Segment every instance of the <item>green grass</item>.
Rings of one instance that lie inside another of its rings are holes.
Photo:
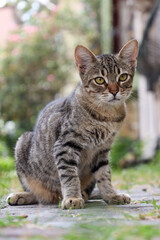
[[[0,227],[16,226],[19,226],[17,227],[24,225],[26,222],[26,217],[28,216],[11,216],[7,211],[6,213],[6,217],[5,217],[2,219],[0,219]]]
[[[0,199],[1,199],[6,195],[13,191],[17,190],[15,189],[20,189],[20,185],[18,179],[15,169],[15,163],[13,158],[9,157],[0,157]],[[0,202],[1,204],[1,200]]]
[[[4,172],[5,173],[0,173],[0,199],[1,199],[5,196],[12,192],[17,191],[18,191],[22,188],[21,187],[19,183],[19,181],[15,171],[11,171],[6,173]]]
[[[160,152],[157,152],[157,153],[154,159],[153,159],[151,163],[147,164],[141,164],[135,167],[130,168],[126,169],[113,169],[112,172],[112,181],[115,187],[119,189],[124,189],[128,190],[136,185],[147,184],[151,186],[156,187],[154,186],[160,187],[160,179],[159,175],[160,171]]]
[[[3,172],[5,172],[10,171],[15,169],[15,163],[13,158],[11,157],[0,157],[0,173]]]
[[[156,226],[148,226],[150,225],[142,226],[137,225],[135,226],[128,226],[130,225],[124,226],[111,226],[106,224],[105,226],[96,226],[85,224],[81,224],[73,230],[67,235],[62,238],[65,240],[92,240],[136,240],[134,239],[143,240],[150,240],[159,236],[160,236],[160,228]]]

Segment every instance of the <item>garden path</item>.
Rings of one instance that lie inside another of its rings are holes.
[[[68,233],[72,229],[76,226],[81,224],[100,225],[111,226],[128,225],[160,225],[160,189],[152,187],[148,185],[140,185],[133,188],[128,192],[131,196],[132,200],[131,204],[127,205],[107,205],[104,201],[100,199],[96,199],[97,191],[96,189],[93,195],[93,199],[86,204],[84,209],[72,210],[62,210],[56,205],[39,205],[17,206],[10,206],[6,204],[1,207],[0,214],[0,220],[6,221],[6,215],[7,213],[10,219],[10,216],[20,216],[25,219],[25,224],[19,227],[8,227],[0,228],[0,240],[7,239],[11,240],[24,239],[62,239],[62,236]]]

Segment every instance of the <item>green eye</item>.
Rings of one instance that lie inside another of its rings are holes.
[[[97,77],[96,79],[95,77],[95,82],[100,85],[103,84],[104,84],[105,80],[103,78],[99,77]]]
[[[119,78],[119,81],[124,81],[128,78],[128,74],[121,74]]]

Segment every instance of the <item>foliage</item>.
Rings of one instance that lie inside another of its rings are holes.
[[[0,174],[1,172],[5,172],[9,171],[14,170],[15,166],[14,159],[10,157],[8,157],[4,158],[0,157]]]
[[[0,156],[6,157],[7,155],[8,157],[8,149],[4,141],[0,140]]]
[[[158,210],[159,212],[160,215],[160,205],[157,205],[157,203],[155,199],[152,199],[152,203],[154,207],[154,210]]]
[[[118,137],[115,142],[111,150],[111,163],[114,169],[120,166],[119,164],[122,158],[126,156],[129,152],[134,154],[134,155],[136,159],[134,160],[139,160],[142,154],[143,144],[142,142],[138,140],[136,141],[132,139],[124,137]]]
[[[92,42],[92,48],[97,47],[98,37],[98,27],[96,23],[97,14],[94,7],[98,5],[98,1],[94,0],[92,4],[90,1],[75,0],[73,5],[65,1],[60,1],[60,4],[54,5],[53,10],[41,11],[30,19],[28,24],[23,25],[9,37],[7,44],[5,49],[1,49],[0,60],[0,86],[1,90],[0,95],[0,111],[1,117],[5,122],[13,121],[15,125],[15,133],[11,135],[0,133],[3,138],[12,149],[15,143],[15,139],[24,131],[32,130],[36,120],[37,116],[42,108],[60,94],[61,89],[65,88],[65,84],[74,78],[72,72],[74,73],[75,69],[74,60],[74,48],[78,42],[84,44],[84,43],[88,45]],[[83,40],[79,40],[79,36],[83,36]],[[29,4],[28,9],[31,7]]]
[[[5,123],[1,118],[0,121],[0,138],[1,136],[0,145],[0,156],[4,157],[13,156],[14,146],[15,148],[15,142],[20,133],[20,130],[15,128],[17,127],[13,121],[9,121]]]
[[[56,38],[56,31],[49,23],[47,28],[41,21],[41,26],[27,26],[21,29],[16,33],[11,36],[7,46],[2,55],[1,64],[1,74],[2,78],[0,99],[1,103],[1,108],[3,119],[6,121],[13,120],[17,123],[19,128],[28,130],[32,128],[38,113],[44,105],[54,98],[55,94],[58,92],[65,82],[68,75],[67,66],[65,66],[65,62],[69,60],[65,51],[65,45],[64,41],[61,37],[57,43]],[[53,80],[58,79],[56,83]]]
[[[156,161],[154,162],[159,163],[160,161],[160,151],[159,149],[156,153],[154,159],[153,157],[153,161]]]

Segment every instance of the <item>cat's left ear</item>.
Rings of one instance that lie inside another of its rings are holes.
[[[138,41],[134,39],[129,41],[123,46],[123,47],[118,54],[119,59],[120,58],[125,60],[123,61],[128,61],[131,65],[131,66],[135,68],[136,66],[137,61],[138,49]]]
[[[91,67],[97,60],[96,56],[87,48],[81,45],[78,45],[75,50],[75,58],[76,64],[79,70],[81,76],[83,76],[89,67]]]

